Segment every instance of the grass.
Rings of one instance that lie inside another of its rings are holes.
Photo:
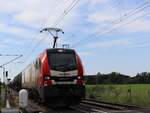
[[[150,84],[136,84],[128,85],[130,84],[127,84],[123,85],[86,85],[86,96],[89,98],[91,98],[103,101],[115,103],[119,103],[123,104],[134,105],[146,107],[150,107]]]

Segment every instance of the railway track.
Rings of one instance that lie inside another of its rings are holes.
[[[103,102],[101,102],[94,100],[86,99],[88,100],[83,100],[79,105],[71,107],[65,108],[54,108],[50,107],[47,105],[41,105],[40,103],[40,105],[32,101],[30,101],[28,111],[33,112],[51,113],[61,113],[59,112],[64,113],[112,113],[121,112],[128,113],[132,113],[131,110],[136,110],[141,109],[141,108],[133,106],[133,109],[132,106],[128,106],[119,104],[115,104]],[[136,113],[138,113],[137,111]]]
[[[123,113],[121,112],[128,113],[144,113],[143,110],[147,108],[144,108],[136,106],[127,105],[119,104],[114,103],[102,102],[95,100],[90,99],[86,99],[82,101],[79,106],[74,109],[77,109],[82,112],[87,113]]]
[[[123,113],[121,112],[128,113],[143,113],[141,112],[137,112],[144,108],[136,107],[138,106],[133,106],[118,104],[110,103],[106,102],[102,102],[95,100],[90,99],[86,99],[82,101],[79,105],[71,107],[65,108],[54,108],[50,107],[47,105],[45,105],[39,104],[31,100],[29,100],[29,107],[27,109],[28,112],[31,113]],[[15,91],[13,91],[13,95],[16,95],[17,98],[18,94],[16,91]]]
[[[102,108],[114,110],[121,110],[125,109],[125,107],[113,105],[108,103],[99,102],[88,100],[83,100],[81,103],[81,104],[93,106],[97,108]]]
[[[47,105],[41,105],[40,103],[40,105],[34,102],[30,101],[29,107],[30,106],[28,110],[29,112],[30,113],[149,113],[150,110],[146,111],[146,109],[140,107],[134,106],[124,105],[120,104],[116,104],[104,102],[100,102],[95,100],[87,99],[88,100],[83,100],[80,104],[76,106],[72,106],[67,108],[54,108],[50,107]]]
[[[100,106],[110,109],[118,110],[127,109],[144,109],[146,108],[142,107],[131,105],[124,104],[112,103],[100,101],[92,99],[86,99],[84,100],[80,103],[85,103],[97,106],[102,107]]]

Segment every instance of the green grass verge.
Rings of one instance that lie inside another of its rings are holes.
[[[119,103],[123,104],[134,105],[146,107],[150,107],[150,84],[135,84],[131,85],[125,84],[127,85],[86,85],[86,96],[89,98],[91,98],[103,101],[115,103]]]

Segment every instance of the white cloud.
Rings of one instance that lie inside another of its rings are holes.
[[[2,21],[0,19],[0,32],[7,34],[11,34],[14,37],[18,37],[26,39],[26,38],[30,39],[34,38],[36,32],[41,29],[45,27],[51,27],[60,15],[64,14],[65,9],[74,1],[72,0],[29,0],[12,0],[14,1],[8,0],[1,0],[0,8],[1,7],[0,13],[4,18],[8,16],[11,17],[7,19]],[[67,15],[61,24],[61,25],[69,27],[67,25],[74,21],[77,13],[76,12],[76,8],[74,8],[72,12]],[[44,35],[45,34],[42,34],[35,40],[39,41]],[[48,43],[48,37],[47,40],[42,42]],[[29,29],[32,28],[34,29]]]
[[[1,7],[0,12],[4,13],[8,13],[17,12],[20,7],[20,5],[17,5],[20,3],[19,0],[12,0],[14,1],[10,0],[1,0],[0,3],[0,9]],[[17,1],[18,4],[16,4]]]
[[[89,0],[90,3],[94,5],[104,3],[108,2],[108,0]]]
[[[21,8],[18,14],[17,12],[14,16],[14,18],[15,20],[25,24],[26,25],[33,27],[35,27],[50,26],[54,24],[54,23],[60,15],[64,13],[65,9],[72,3],[72,0],[69,1],[63,0],[54,1],[50,0],[34,0],[31,2],[30,0],[26,2],[25,6],[22,7],[22,10]],[[46,25],[43,25],[44,24]]]
[[[14,21],[17,21],[28,26],[33,27],[41,27],[41,24],[44,23],[45,19],[46,21],[45,17],[46,19],[48,15],[48,11],[53,3],[52,2],[50,3],[44,1],[38,0],[34,1],[36,0],[29,1],[23,0],[22,4],[21,2],[22,8],[18,9],[18,11],[17,11],[18,13],[15,13],[13,16]],[[49,3],[49,7],[47,6]]]
[[[0,6],[1,8],[0,13],[5,13],[6,15],[8,14],[12,16],[12,20],[10,21],[18,22],[27,26],[32,27],[38,28],[43,26],[43,24],[52,25],[60,15],[64,13],[65,9],[71,4],[73,0],[56,0],[58,1],[52,0],[12,0],[14,1],[6,0],[2,0]],[[73,11],[72,14],[73,16]],[[66,23],[67,25],[67,22]]]
[[[96,24],[101,24],[103,22],[112,22],[112,19],[113,21],[116,17],[114,15],[102,12],[95,12],[95,13],[88,15],[88,21]]]
[[[82,51],[84,52],[79,52],[79,55],[82,56],[92,56],[94,54],[92,52]]]
[[[113,40],[105,41],[100,42],[96,42],[89,44],[88,44],[85,46],[89,48],[102,47],[108,47],[121,46],[127,46],[132,44],[132,42],[130,40],[126,39],[117,39]]]
[[[30,38],[27,36],[31,36],[31,31],[28,30],[24,28],[15,26],[12,26],[5,23],[0,23],[0,30],[1,32],[11,34],[16,36],[20,38]]]
[[[0,44],[0,48],[3,49],[1,48],[6,48],[8,46],[5,44]]]
[[[123,32],[134,32],[132,33],[137,32],[144,32],[142,33],[146,32],[150,32],[150,20],[146,19],[142,18],[144,19],[137,20],[134,22],[133,22],[130,24],[126,26],[125,26],[122,28]]]
[[[119,10],[118,7],[114,7],[113,9],[109,10],[108,11],[109,7],[103,7],[103,5],[101,9],[93,10],[92,12],[88,13],[87,20],[89,22],[95,25],[95,27],[101,31],[106,31],[114,27],[118,27],[118,32],[122,32],[122,31],[127,33],[136,32],[150,32],[150,16],[146,16],[146,15],[142,17],[142,15],[146,14],[149,9],[145,10],[136,10],[131,13],[134,8],[131,7],[131,6],[124,10]],[[136,7],[134,6],[135,8],[139,6],[139,3]],[[117,26],[121,26],[122,29],[120,29],[120,27]],[[110,2],[107,1],[109,5]],[[126,23],[130,23],[128,24],[126,26]],[[139,18],[136,20],[134,19]],[[112,3],[111,5],[113,5]],[[129,11],[130,13],[128,13]]]
[[[134,48],[149,47],[150,45],[150,39],[149,37],[141,36],[138,37],[134,36],[129,36],[129,37],[118,39],[116,39],[104,41],[93,42],[84,46],[84,47],[91,48],[100,48],[98,47],[103,48],[110,48],[108,49],[115,47],[117,47],[121,49]]]

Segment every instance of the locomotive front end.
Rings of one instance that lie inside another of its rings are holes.
[[[85,87],[83,77],[83,67],[81,61],[79,57],[75,51],[71,49],[48,49],[47,52],[47,57],[49,68],[49,73],[51,74],[44,75],[43,81],[44,89],[44,100],[46,101],[50,101],[54,106],[56,102],[56,104],[59,105],[69,106],[78,104],[81,100],[81,99],[85,97]]]

